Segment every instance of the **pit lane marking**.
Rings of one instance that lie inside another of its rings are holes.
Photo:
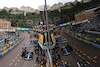
[[[81,51],[76,47],[73,45],[72,45],[75,49],[81,53],[86,56],[86,54]],[[78,56],[82,58],[84,58],[80,55],[74,50],[73,51],[77,54],[78,54]],[[92,61],[96,63],[98,62],[94,60],[93,60]],[[86,57],[90,59],[90,57],[88,56]],[[87,61],[87,62],[89,65],[91,64]],[[62,37],[64,38],[63,35]]]
[[[79,52],[82,53],[82,51]]]
[[[97,63],[97,61],[93,60],[92,59],[93,62]]]
[[[77,56],[82,57],[80,54]]]
[[[86,56],[86,54],[84,53],[82,54]]]
[[[11,66],[13,64],[11,63],[8,65]]]
[[[19,55],[20,54],[16,55],[19,56]]]
[[[18,62],[20,61],[19,59]]]
[[[90,65],[90,62],[86,61],[89,65]]]
[[[73,50],[74,52],[76,51],[74,50]]]
[[[90,59],[90,57],[88,55],[87,57]]]
[[[81,50],[80,53],[81,53],[85,56],[90,59],[91,57],[86,55],[86,53],[83,53]],[[95,63],[97,63],[97,61],[93,60],[91,60]],[[77,54],[77,53],[74,49],[73,51]],[[77,56],[81,57],[83,56],[79,55]],[[77,48],[75,46],[72,47]],[[89,64],[88,61],[87,63]],[[78,52],[78,49],[77,50]]]
[[[16,56],[15,58],[12,62],[14,62],[16,61],[14,60],[18,58]],[[11,63],[8,65],[11,66],[13,64]],[[17,55],[18,57],[21,52],[18,52],[20,53]],[[15,67],[17,65],[16,63]],[[20,59],[22,58],[21,56]],[[18,62],[20,61],[19,59]]]
[[[20,59],[22,58],[21,56]]]
[[[17,59],[17,57],[14,58]]]
[[[77,49],[78,51],[80,50],[78,49]]]
[[[13,63],[15,60],[14,58]]]
[[[15,63],[15,67],[17,64],[18,63]]]
[[[77,51],[76,54],[78,54]]]

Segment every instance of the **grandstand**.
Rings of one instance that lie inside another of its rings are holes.
[[[96,17],[90,18],[89,17],[88,22],[84,23],[80,23],[83,21],[80,21],[76,23],[72,24],[72,26],[67,26],[67,28],[65,29],[69,29],[72,34],[73,32],[75,36],[82,37],[82,38],[87,37],[89,41],[91,41],[95,43],[100,44],[100,8],[96,9],[94,13],[95,13]],[[78,25],[78,23],[79,23],[79,24]],[[69,30],[67,30],[67,31],[68,31]]]

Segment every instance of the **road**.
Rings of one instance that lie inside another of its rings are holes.
[[[14,41],[17,37],[16,33],[8,33],[2,36],[0,36],[1,40],[0,38],[0,48],[3,48],[5,45],[5,39],[10,40],[7,42],[11,42]]]
[[[72,51],[71,55],[67,56],[63,56],[61,53],[62,60],[61,58],[61,62],[63,60],[65,63],[66,61],[70,63],[70,66],[68,67],[77,67],[77,66],[76,62],[81,60],[83,58],[86,60],[83,62],[81,62],[90,66],[88,67],[94,67],[92,66],[97,67],[99,67],[100,59],[99,55],[100,57],[100,50],[85,43],[79,41],[71,37],[65,33],[65,29],[63,29],[62,31],[61,29],[62,35],[63,38],[67,38],[69,40],[73,47],[73,51]],[[23,58],[20,56],[22,48],[24,43],[29,43],[29,36],[30,36],[28,33],[24,33],[25,37],[25,39],[18,45],[12,50],[5,55],[1,58],[0,59],[0,67],[32,67],[33,66],[34,67],[35,64],[37,64],[37,67],[39,67],[37,63],[35,61],[36,57],[34,54],[33,60],[29,61],[25,61],[24,58]],[[91,58],[95,56],[97,56],[97,59],[88,60]],[[63,45],[67,45],[65,44],[61,44],[60,47]]]
[[[68,62],[69,65],[70,63],[69,67],[78,67],[76,63],[74,62],[77,62],[72,55],[70,55],[66,56],[63,55],[61,51],[60,54],[61,58],[60,63],[61,67],[62,65],[62,59],[64,63],[65,62]],[[60,44],[60,49],[62,46],[66,46],[66,44]],[[73,54],[75,52],[71,52],[71,54]]]
[[[77,61],[80,61],[83,57],[85,60],[85,61],[81,63],[84,63],[88,65],[90,66],[88,67],[100,67],[100,49],[98,49],[94,47],[82,42],[78,40],[73,38],[65,33],[65,29],[66,30],[64,27],[61,32],[62,32],[62,34],[63,38],[67,38],[72,45],[72,46],[74,50],[72,51],[75,52],[70,55]],[[89,60],[94,57],[97,56],[97,59],[95,59]],[[69,59],[70,59],[70,58],[69,57]]]
[[[1,58],[0,59],[0,67],[31,67],[36,64],[35,60],[36,56],[33,57],[33,60],[29,61],[23,60],[25,59],[20,56],[22,48],[24,43],[29,43],[29,34],[28,33],[24,33],[25,37],[25,38],[22,42],[9,52]],[[38,64],[37,63],[37,65],[38,65]]]

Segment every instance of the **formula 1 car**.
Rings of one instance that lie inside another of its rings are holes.
[[[26,54],[24,59],[27,60],[32,60],[33,58],[33,52],[27,52],[27,54]]]
[[[64,55],[70,55],[71,51],[70,53],[70,50],[67,50],[69,49],[64,46],[62,46],[61,50]]]

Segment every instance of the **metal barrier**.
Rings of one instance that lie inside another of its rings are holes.
[[[10,51],[21,42],[24,38],[24,36],[22,39],[15,44],[10,47],[4,51],[5,52],[0,53],[0,58]]]
[[[92,42],[90,42],[86,40],[82,39],[78,37],[76,37],[70,34],[65,31],[65,33],[72,37],[81,41],[90,45],[99,49],[100,49],[100,45],[98,44],[96,44]]]

